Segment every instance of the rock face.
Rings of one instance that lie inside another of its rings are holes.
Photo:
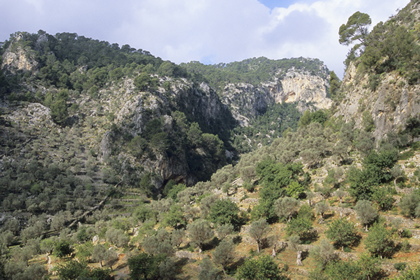
[[[38,63],[35,59],[34,54],[30,50],[30,48],[24,48],[23,36],[22,34],[18,34],[3,55],[2,60],[1,69],[6,69],[12,73],[15,73],[20,70],[25,71],[32,71],[37,68]]]
[[[268,106],[278,103],[290,103],[294,102],[298,104],[298,108],[303,111],[309,108],[316,109],[327,109],[331,107],[332,101],[327,96],[327,92],[329,85],[327,78],[327,69],[323,66],[324,76],[314,75],[306,71],[290,69],[285,73],[278,72],[274,77],[272,81],[261,83],[256,86],[247,83],[229,84],[224,88],[221,94],[223,103],[229,106],[235,119],[243,126],[248,126],[250,118],[253,118],[265,112]]]
[[[311,103],[318,109],[327,109],[331,107],[332,102],[327,96],[327,89],[329,85],[327,80],[319,76],[310,75],[309,73],[305,73],[293,71],[289,71],[286,75],[281,81],[281,90],[277,91],[276,98],[276,102],[300,102]]]
[[[346,93],[346,97],[338,107],[335,116],[341,116],[347,122],[351,121],[355,122],[356,127],[360,128],[364,127],[369,118],[373,119],[374,129],[373,134],[378,141],[386,136],[390,131],[397,132],[403,129],[408,118],[417,116],[420,112],[420,85],[409,86],[402,77],[395,73],[384,74],[380,83],[374,92],[366,86],[368,82],[368,76],[361,77],[357,77],[357,71],[352,63],[348,68],[345,76],[343,80],[342,88]]]
[[[390,132],[398,132],[405,129],[406,122],[409,118],[418,117],[420,112],[420,86],[417,80],[409,75],[417,76],[419,60],[414,52],[418,52],[418,45],[420,9],[420,2],[411,0],[410,3],[387,22],[374,28],[371,34],[383,34],[383,38],[367,40],[368,44],[365,51],[360,58],[356,58],[348,65],[341,87],[341,92],[346,95],[344,99],[337,107],[336,116],[340,116],[348,122],[353,120],[357,127],[372,130],[377,141],[381,140]],[[408,52],[404,55],[395,55],[390,58],[390,54],[385,46],[391,49],[393,45],[400,49],[404,48],[406,42],[395,41],[395,29],[402,33],[408,32],[414,35],[409,40],[411,45],[407,48],[413,53]],[[392,58],[398,60],[393,68],[384,66]],[[372,50],[376,51],[376,59],[372,54]],[[374,33],[377,27],[381,28],[379,32]],[[374,59],[375,65],[368,59]]]
[[[157,188],[169,180],[185,183],[189,185],[194,184],[203,174],[201,170],[206,171],[210,174],[220,167],[206,147],[196,147],[196,151],[191,150],[192,148],[177,142],[175,151],[169,153],[153,150],[153,157],[146,153],[136,158],[125,152],[115,155],[115,151],[121,143],[121,134],[148,139],[146,135],[150,122],[159,119],[162,126],[162,130],[171,142],[175,141],[174,134],[181,133],[173,117],[173,111],[181,111],[190,122],[197,122],[202,131],[206,133],[218,134],[219,138],[223,138],[223,134],[237,125],[226,105],[222,103],[214,90],[204,83],[196,84],[186,79],[174,79],[167,77],[160,77],[159,83],[171,83],[171,88],[159,88],[153,92],[135,90],[132,79],[127,79],[118,84],[114,84],[111,88],[102,90],[101,104],[104,110],[115,115],[114,126],[118,127],[118,131],[106,130],[102,132],[102,138],[99,145],[99,155],[102,162],[107,162],[112,154],[117,157],[119,162],[124,162],[126,169],[136,170],[142,169],[145,173],[154,174],[154,184]],[[200,158],[210,158],[211,160],[196,163],[191,167],[191,153]],[[198,169],[199,171],[191,172]]]

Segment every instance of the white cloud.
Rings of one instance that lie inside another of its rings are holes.
[[[2,20],[0,27],[0,41],[7,39],[10,34],[17,31],[37,32],[40,28],[52,34],[59,32],[75,32],[81,35],[120,44],[129,44],[133,47],[150,51],[154,55],[179,63],[197,60],[209,63],[229,62],[252,57],[264,56],[275,59],[298,56],[319,58],[325,62],[329,68],[342,75],[343,64],[348,48],[338,44],[338,28],[352,14],[357,11],[369,13],[374,23],[387,20],[398,8],[403,8],[410,0],[383,1],[379,0],[298,0],[286,8],[268,8],[256,0],[123,0],[119,1],[109,0],[0,0],[0,16]]]

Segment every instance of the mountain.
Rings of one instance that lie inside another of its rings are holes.
[[[263,57],[225,64],[211,65],[204,65],[197,62],[193,62],[182,65],[189,71],[206,77],[209,81],[210,85],[217,89],[222,102],[229,107],[234,116],[239,122],[241,126],[249,126],[252,119],[265,113],[268,107],[280,103],[296,103],[302,112],[307,108],[316,109],[328,109],[331,105],[331,101],[328,97],[329,81],[329,72],[325,65],[317,59],[299,58],[272,60]]]
[[[1,188],[4,211],[31,209],[34,214],[48,213],[53,214],[69,205],[72,213],[97,205],[107,193],[114,192],[113,186],[134,188],[148,197],[161,197],[166,188],[175,184],[193,185],[197,182],[208,180],[217,169],[237,159],[238,152],[249,151],[280,136],[285,129],[296,126],[300,113],[296,108],[327,106],[330,102],[326,95],[328,70],[319,60],[305,59],[287,59],[276,61],[261,58],[223,65],[207,66],[195,63],[179,66],[155,57],[146,51],[90,39],[73,33],[60,33],[53,36],[41,30],[36,35],[18,31],[3,45],[0,77],[2,141],[2,165]],[[283,102],[295,102],[287,107]]]
[[[345,93],[344,99],[338,104],[335,116],[342,116],[345,121],[354,121],[357,127],[366,129],[373,132],[374,137],[378,140],[385,138],[390,133],[398,133],[403,131],[408,120],[418,117],[420,110],[419,87],[420,51],[419,41],[420,37],[419,27],[420,7],[418,1],[411,1],[408,6],[403,9],[395,16],[385,23],[379,23],[366,38],[367,44],[363,53],[349,62],[342,84],[341,91]]]
[[[417,222],[420,212],[420,167],[420,128],[418,101],[419,3],[414,1],[387,22],[378,24],[368,36],[360,52],[348,55],[345,78],[341,83],[319,60],[306,58],[271,60],[261,57],[226,64],[206,65],[196,62],[178,65],[158,58],[146,51],[90,39],[71,33],[48,34],[42,31],[35,34],[17,32],[1,46],[0,97],[0,279],[78,278],[89,279],[337,279],[418,279],[420,274],[418,263],[420,233]]]

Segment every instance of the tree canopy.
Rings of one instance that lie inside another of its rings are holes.
[[[348,45],[352,43],[356,40],[363,44],[368,33],[368,27],[372,22],[370,16],[367,14],[358,11],[351,15],[346,24],[342,24],[339,29],[339,33],[340,37],[339,40],[340,44]]]

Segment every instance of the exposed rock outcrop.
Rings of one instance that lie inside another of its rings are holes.
[[[379,140],[385,137],[390,131],[397,132],[403,130],[407,120],[411,117],[416,117],[420,112],[420,85],[408,85],[405,79],[396,73],[383,74],[381,78],[380,83],[375,90],[371,90],[368,86],[369,75],[359,76],[355,64],[350,64],[346,72],[342,85],[342,90],[346,93],[346,97],[338,106],[335,116],[342,117],[346,122],[354,121],[357,128],[363,128],[368,123],[373,121],[374,128],[373,133],[376,139]]]
[[[324,75],[313,75],[306,71],[290,69],[285,73],[279,72],[274,76],[272,81],[262,83],[256,86],[247,83],[229,84],[224,88],[221,94],[223,103],[229,106],[235,119],[243,126],[248,126],[250,119],[264,113],[270,105],[278,103],[297,103],[300,110],[303,111],[309,108],[318,109],[327,109],[331,107],[332,101],[327,97],[327,93],[329,85],[327,78],[327,69],[323,66]]]
[[[31,71],[35,70],[39,63],[35,60],[35,56],[33,52],[29,47],[25,47],[24,38],[23,34],[19,32],[14,38],[14,42],[11,43],[8,48],[3,54],[2,59],[1,69],[5,69],[11,72],[11,73],[15,73],[20,70],[23,71]]]

